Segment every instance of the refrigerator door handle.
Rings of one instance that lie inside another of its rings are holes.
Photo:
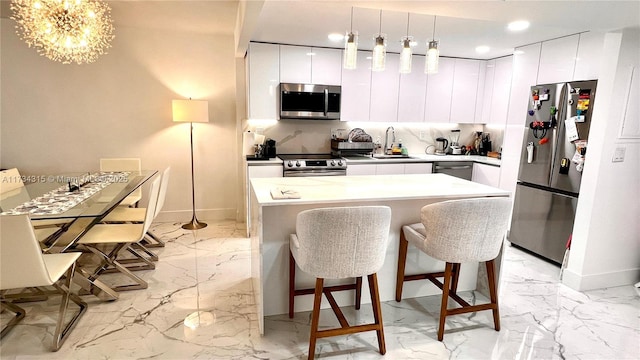
[[[552,151],[550,164],[551,168],[549,173],[548,186],[552,186],[552,185],[556,170],[556,166],[555,166],[559,151],[558,146],[563,140],[558,138],[558,136],[563,136],[565,132],[560,132],[559,129],[564,127],[564,121],[567,117],[567,110],[568,90],[569,84],[565,83],[562,86],[557,103],[556,126],[552,128],[551,143],[551,147]]]
[[[557,155],[558,149],[557,150],[558,141],[557,137],[558,135],[558,131],[556,127],[554,127],[553,129],[552,127],[551,142],[552,154],[551,158],[551,162],[550,164],[551,168],[549,172],[548,186],[551,186],[555,171],[555,163]]]

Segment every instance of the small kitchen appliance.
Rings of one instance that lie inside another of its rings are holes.
[[[265,146],[263,156],[269,158],[275,158],[276,156],[276,141],[272,139],[267,139],[265,142]]]
[[[447,150],[448,148],[449,142],[446,138],[440,137],[439,137],[435,139],[437,143],[436,146],[435,154],[438,155],[446,155]]]
[[[463,153],[461,147],[459,143],[460,131],[459,129],[454,129],[456,130],[451,130],[451,135],[450,139],[451,143],[450,144],[451,154],[456,155],[460,155]]]
[[[302,119],[329,120],[340,119],[341,97],[341,87],[334,85],[300,84],[281,83],[279,95],[280,115],[280,119]]]

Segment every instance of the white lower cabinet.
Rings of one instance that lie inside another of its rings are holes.
[[[496,166],[477,163],[473,163],[473,170],[472,181],[490,186],[499,187],[500,179],[500,167]]]
[[[355,165],[351,164],[347,167],[347,175],[386,175],[409,174],[425,174],[432,173],[432,163],[393,163],[391,164],[359,164]]]

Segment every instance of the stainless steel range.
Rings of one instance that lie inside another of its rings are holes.
[[[330,154],[280,154],[278,155],[283,161],[283,177],[290,177],[315,176],[342,176],[346,175],[347,167],[347,163],[345,159],[341,157],[337,157]]]

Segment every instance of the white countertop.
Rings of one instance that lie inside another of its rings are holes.
[[[501,160],[499,159],[485,156],[473,155],[444,155],[422,154],[410,154],[410,158],[402,158],[384,159],[376,158],[358,157],[357,159],[351,158],[346,159],[350,165],[363,164],[370,164],[401,163],[415,163],[428,162],[451,161],[457,162],[462,161],[476,162],[496,166],[501,166]]]
[[[446,155],[414,154],[410,154],[411,158],[378,159],[368,158],[363,156],[356,159],[351,158],[347,159],[349,165],[365,164],[374,164],[403,163],[418,163],[444,161],[468,161],[496,166],[501,166],[501,161],[500,159],[476,155]],[[247,160],[247,166],[266,166],[283,164],[283,161],[278,157],[277,157],[266,160]]]
[[[444,174],[419,174],[417,175],[383,175],[349,176],[305,177],[271,178],[255,178],[250,180],[256,195],[258,204],[262,206],[274,206],[287,204],[311,204],[362,201],[407,200],[421,199],[487,196],[509,196],[511,192],[461,179]],[[276,188],[297,191],[300,195],[300,199],[285,199],[273,200],[270,191]]]

